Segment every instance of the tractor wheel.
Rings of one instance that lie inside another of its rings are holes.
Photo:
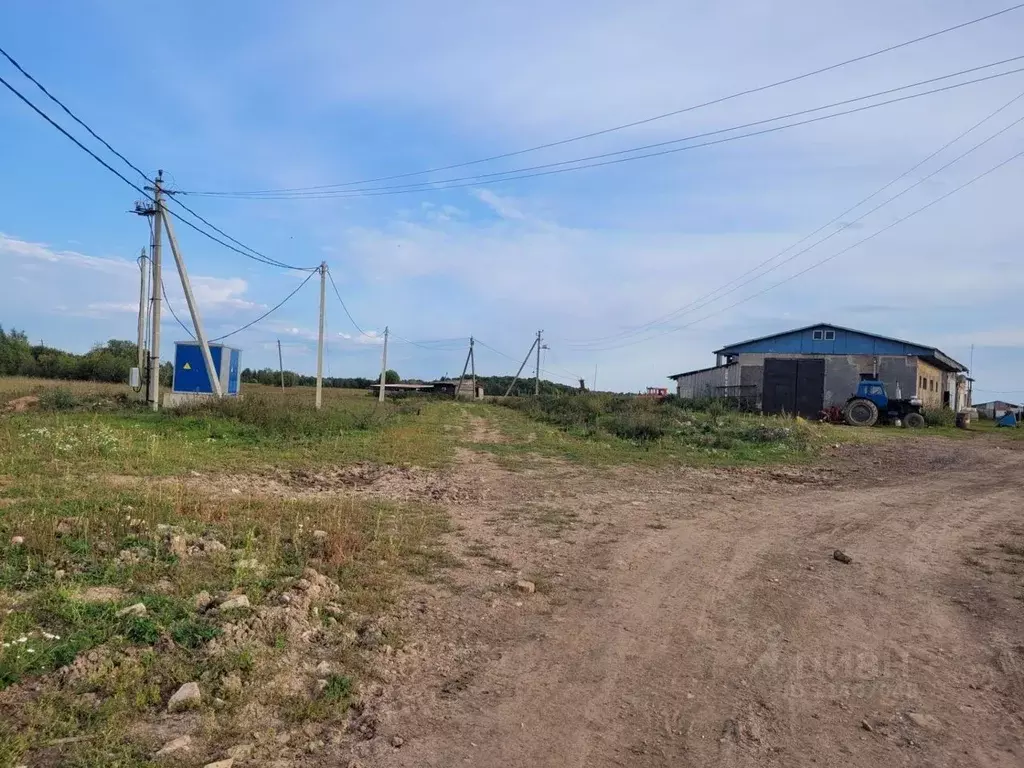
[[[873,402],[869,400],[861,398],[857,398],[847,404],[844,415],[847,425],[856,426],[869,427],[875,425],[879,417],[879,411],[877,405]]]
[[[924,416],[918,412],[911,412],[904,415],[903,420],[903,425],[908,428],[922,428],[926,424]]]

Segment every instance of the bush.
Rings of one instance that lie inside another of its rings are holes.
[[[54,411],[64,411],[71,410],[79,405],[79,401],[73,393],[62,387],[58,387],[50,389],[45,389],[39,395],[39,406],[41,410]]]
[[[952,409],[944,408],[939,408],[935,409],[928,409],[923,411],[925,421],[928,426],[955,426],[956,420],[956,414]]]

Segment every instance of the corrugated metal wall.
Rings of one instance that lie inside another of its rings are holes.
[[[680,398],[688,399],[715,396],[719,388],[740,385],[739,365],[735,363],[684,375],[677,379],[677,393]]]

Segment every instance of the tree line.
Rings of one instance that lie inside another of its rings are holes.
[[[76,354],[42,344],[32,344],[24,331],[13,328],[7,332],[0,325],[0,375],[13,375],[69,380],[85,380],[126,384],[131,368],[137,365],[137,345],[130,341],[112,339],[103,344],[98,344],[84,354]],[[161,378],[169,377],[172,369],[170,363],[165,363],[161,368]]]
[[[137,344],[131,341],[112,339],[102,344],[97,344],[84,354],[77,354],[41,344],[32,344],[24,331],[13,328],[7,332],[0,325],[0,375],[123,383],[128,383],[130,368],[137,366]],[[280,370],[268,367],[259,369],[245,368],[240,375],[242,383],[255,383],[272,386],[281,386]],[[324,377],[324,387],[364,389],[379,383],[379,376],[368,377]],[[504,395],[514,377],[506,376],[477,376],[477,381],[487,396]],[[285,369],[284,382],[286,387],[315,386],[316,378]],[[541,394],[561,394],[578,391],[575,387],[545,380],[540,381]],[[512,391],[512,395],[528,395],[534,392],[534,380],[530,378],[517,381]],[[163,362],[160,367],[161,385],[171,386],[173,366],[171,362]],[[386,383],[398,383],[403,381],[397,371],[387,370]],[[418,379],[408,379],[406,383],[425,383]]]

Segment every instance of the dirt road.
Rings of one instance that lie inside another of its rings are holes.
[[[451,507],[460,528],[450,544],[464,562],[447,585],[424,587],[412,596],[405,619],[411,642],[379,702],[381,737],[356,749],[356,760],[367,766],[581,767],[620,766],[1024,766],[1024,505],[1015,481],[1024,469],[1024,453],[981,441],[954,441],[923,438],[840,450],[824,467],[787,470],[596,471],[547,462],[526,473],[505,472],[484,455],[466,453],[460,474],[484,500]],[[538,589],[533,595],[514,587],[517,578],[532,580]],[[854,558],[849,565],[832,559],[837,547]]]

